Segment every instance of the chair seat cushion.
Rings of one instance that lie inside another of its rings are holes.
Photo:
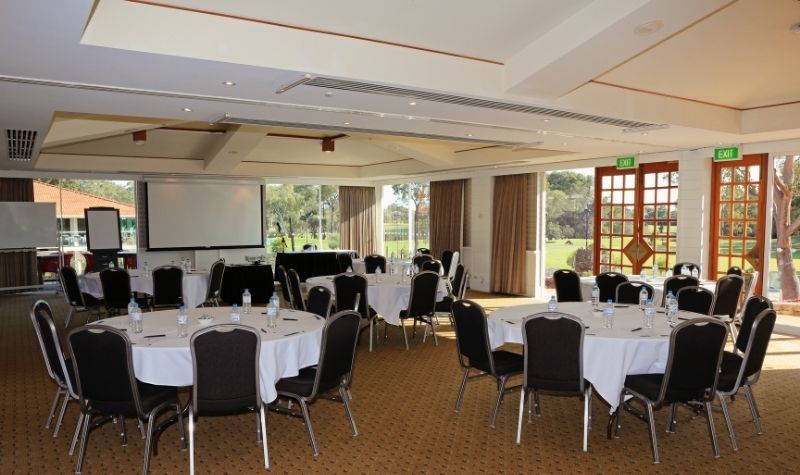
[[[84,302],[87,308],[98,307],[104,305],[103,299],[99,299],[84,291],[82,294]]]
[[[217,400],[213,399],[202,399],[198,398],[197,405],[195,409],[196,413],[200,415],[217,416],[232,415],[247,412],[256,407],[256,399],[255,394],[235,398],[221,399]]]
[[[578,380],[567,380],[549,379],[535,378],[529,376],[525,384],[526,387],[533,388],[539,390],[561,392],[580,393],[581,387]],[[584,387],[590,383],[584,380]]]
[[[307,397],[311,396],[317,372],[317,366],[310,366],[300,369],[298,376],[289,377],[280,379],[276,384],[276,388],[279,394]],[[339,385],[339,381],[320,381],[318,392],[324,392]]]
[[[641,374],[637,375],[628,375],[625,380],[624,386],[643,396],[651,401],[656,401],[659,395],[664,375],[665,374]],[[674,388],[667,391],[664,398],[666,402],[683,402],[688,401],[703,400],[705,391],[692,388],[683,390]]]
[[[178,402],[178,395],[176,387],[155,385],[139,382],[137,380],[143,411],[147,414],[161,404],[166,403]],[[102,412],[117,414],[122,414],[128,416],[136,416],[137,412],[133,399],[126,401],[105,401],[91,400],[91,407]]]
[[[729,392],[734,390],[739,371],[743,362],[743,357],[737,354],[725,351],[723,355],[717,388],[720,391],[725,392]]]
[[[524,360],[522,355],[515,353],[502,350],[492,352],[496,374],[502,376],[522,372],[524,368]],[[489,363],[485,361],[470,360],[470,366],[484,372],[490,373],[491,369]]]
[[[435,311],[438,313],[451,313],[452,309],[453,299],[449,296],[445,296],[443,299],[435,304]]]

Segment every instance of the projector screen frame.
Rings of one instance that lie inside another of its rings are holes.
[[[146,211],[145,216],[145,221],[147,228],[147,247],[145,248],[147,252],[172,251],[197,250],[212,250],[235,249],[244,249],[265,248],[265,188],[263,184],[258,184],[259,188],[260,204],[260,244],[248,245],[231,245],[189,246],[167,247],[152,247],[150,244],[150,219],[149,194],[148,189],[150,182],[144,182],[144,206]]]
[[[87,250],[94,253],[97,252],[118,252],[122,250],[122,239],[120,225],[120,211],[118,208],[108,207],[90,207],[84,209],[84,216],[86,227],[86,236]],[[90,224],[91,219],[90,215],[94,213],[101,213],[111,213],[115,214],[116,232],[116,239],[117,245],[114,247],[110,247],[96,248],[92,246],[91,240],[92,232]]]

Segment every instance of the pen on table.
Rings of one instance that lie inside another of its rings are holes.
[[[151,338],[160,337],[164,337],[167,335],[163,334],[156,334],[152,335],[147,335],[142,338]]]
[[[282,336],[290,336],[300,333],[299,331],[294,331],[296,332],[292,332],[284,335]]]
[[[104,320],[99,320],[94,323],[99,324],[105,323],[104,322]]]
[[[517,323],[507,320],[503,319],[502,321],[509,324],[515,324]]]
[[[286,317],[282,318],[282,320],[287,321],[298,321],[298,319],[296,318],[284,318]]]
[[[629,331],[634,332],[639,331],[643,329],[641,327],[637,327],[637,328],[632,329]]]
[[[268,333],[265,329],[261,328],[259,329],[264,333]]]

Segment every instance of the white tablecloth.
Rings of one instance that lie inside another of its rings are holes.
[[[585,331],[583,362],[584,378],[592,383],[597,394],[610,404],[612,412],[616,409],[626,375],[635,374],[661,373],[665,371],[669,347],[669,335],[671,330],[664,313],[655,313],[654,329],[631,332],[632,328],[642,328],[642,313],[636,305],[615,309],[614,327],[610,329],[602,329],[602,312],[592,310],[590,303],[559,303],[558,311],[578,316],[589,327]],[[547,304],[529,304],[497,309],[488,317],[488,332],[491,345],[495,348],[507,343],[523,343],[521,322],[526,316],[547,311]],[[690,312],[679,312],[678,318],[695,318],[701,316]]]
[[[230,307],[189,309],[189,337],[177,337],[176,311],[172,310],[144,313],[143,322],[144,331],[140,335],[127,331],[132,342],[134,371],[137,378],[145,383],[181,387],[190,386],[194,383],[189,342],[193,332],[204,327],[197,322],[197,317],[206,314],[214,316],[213,324],[229,323]],[[318,363],[324,320],[310,313],[283,309],[276,329],[265,334],[260,328],[266,329],[266,318],[258,309],[254,309],[255,314],[241,315],[241,324],[251,326],[257,330],[261,336],[260,370],[261,382],[260,388],[262,400],[269,403],[277,397],[275,384],[279,379],[298,375],[300,369]],[[127,316],[101,320],[103,324],[120,328],[127,328]],[[164,333],[165,337],[144,338],[144,336]],[[285,317],[299,319],[295,321],[281,320]]]
[[[209,273],[206,271],[195,271],[190,273],[184,273],[183,280],[183,294],[184,302],[187,308],[195,308],[205,301],[208,285]],[[129,271],[131,278],[131,290],[135,292],[140,292],[152,295],[153,291],[153,284],[152,273],[146,276],[138,271]],[[98,298],[102,298],[103,294],[99,273],[93,273],[84,274],[83,283],[84,291]]]
[[[658,277],[654,279],[652,277],[648,277],[646,282],[654,288],[654,296],[653,301],[656,306],[660,306],[662,302],[665,277]],[[584,300],[589,301],[591,298],[591,294],[595,280],[595,276],[581,277],[580,278],[582,296]],[[715,291],[716,281],[710,280],[700,280],[700,285],[705,288],[713,292]],[[627,276],[632,281],[641,281],[640,276]]]
[[[399,312],[407,309],[410,296],[411,278],[402,276],[398,274],[378,276],[374,274],[367,275],[368,283],[368,304],[388,323],[394,325],[400,325]],[[333,276],[321,276],[309,278],[305,281],[308,288],[319,285],[323,286],[334,292]],[[437,301],[441,300],[447,293],[444,280],[440,279],[437,294]]]
[[[359,258],[360,259],[352,259],[352,271],[356,273],[366,274],[366,267],[365,263],[363,259]],[[387,266],[389,271],[392,265],[394,264],[396,272],[398,273],[402,271],[404,266],[410,266],[412,261],[407,259],[405,260],[397,260],[392,263],[391,261],[387,261]]]

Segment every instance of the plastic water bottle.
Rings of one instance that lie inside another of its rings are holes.
[[[658,264],[654,261],[652,267],[652,277],[655,279],[659,274],[659,268]]]
[[[177,333],[179,337],[188,337],[188,316],[184,305],[180,305],[176,319],[177,327]]]
[[[134,297],[131,297],[129,302],[127,306],[127,311],[129,327],[133,329],[133,310],[136,306],[136,302]]]
[[[149,270],[149,265],[147,261],[144,261],[143,264],[143,271],[145,276],[149,276],[150,271]]]
[[[699,278],[699,271],[697,267],[693,267],[691,271],[691,276],[697,278]]]
[[[640,279],[642,282],[646,282],[647,280],[647,276],[646,272],[644,268],[643,267],[640,273]]]
[[[278,310],[279,308],[274,302],[271,298],[267,305],[266,310],[266,324],[268,328],[274,328],[277,326]]]
[[[250,314],[252,310],[252,297],[250,292],[246,287],[242,295],[242,309],[244,314]]]
[[[382,278],[382,271],[380,267],[377,267],[375,270],[375,276],[376,282],[381,282]]]
[[[614,304],[612,299],[608,299],[603,311],[603,328],[613,328],[614,308]]]
[[[669,309],[669,307],[675,298],[671,290],[670,290],[664,300],[665,308]]]
[[[138,304],[134,304],[134,308],[132,310],[132,316],[131,316],[133,324],[133,333],[143,333],[143,322],[141,309],[139,308]]]
[[[600,293],[599,291],[599,287],[596,282],[593,286],[591,294],[591,299],[592,307],[596,309],[599,305],[599,297]]]
[[[646,302],[644,309],[643,327],[648,329],[653,328],[654,322],[654,309],[652,299],[651,299]]]
[[[557,311],[558,307],[558,303],[555,296],[553,294],[550,299],[548,303],[548,310],[549,312],[553,312]]]
[[[647,304],[649,298],[649,294],[647,290],[643,285],[642,288],[639,293],[639,308],[643,310],[644,310]]]
[[[691,275],[689,270],[686,265],[682,265],[681,270],[681,275]]]
[[[271,297],[269,302],[273,304],[276,308],[280,308],[280,300],[277,291],[274,291]]]
[[[239,312],[239,308],[237,304],[233,304],[231,308],[231,312],[229,316],[229,319],[231,323],[239,323],[241,319],[240,313]]]

